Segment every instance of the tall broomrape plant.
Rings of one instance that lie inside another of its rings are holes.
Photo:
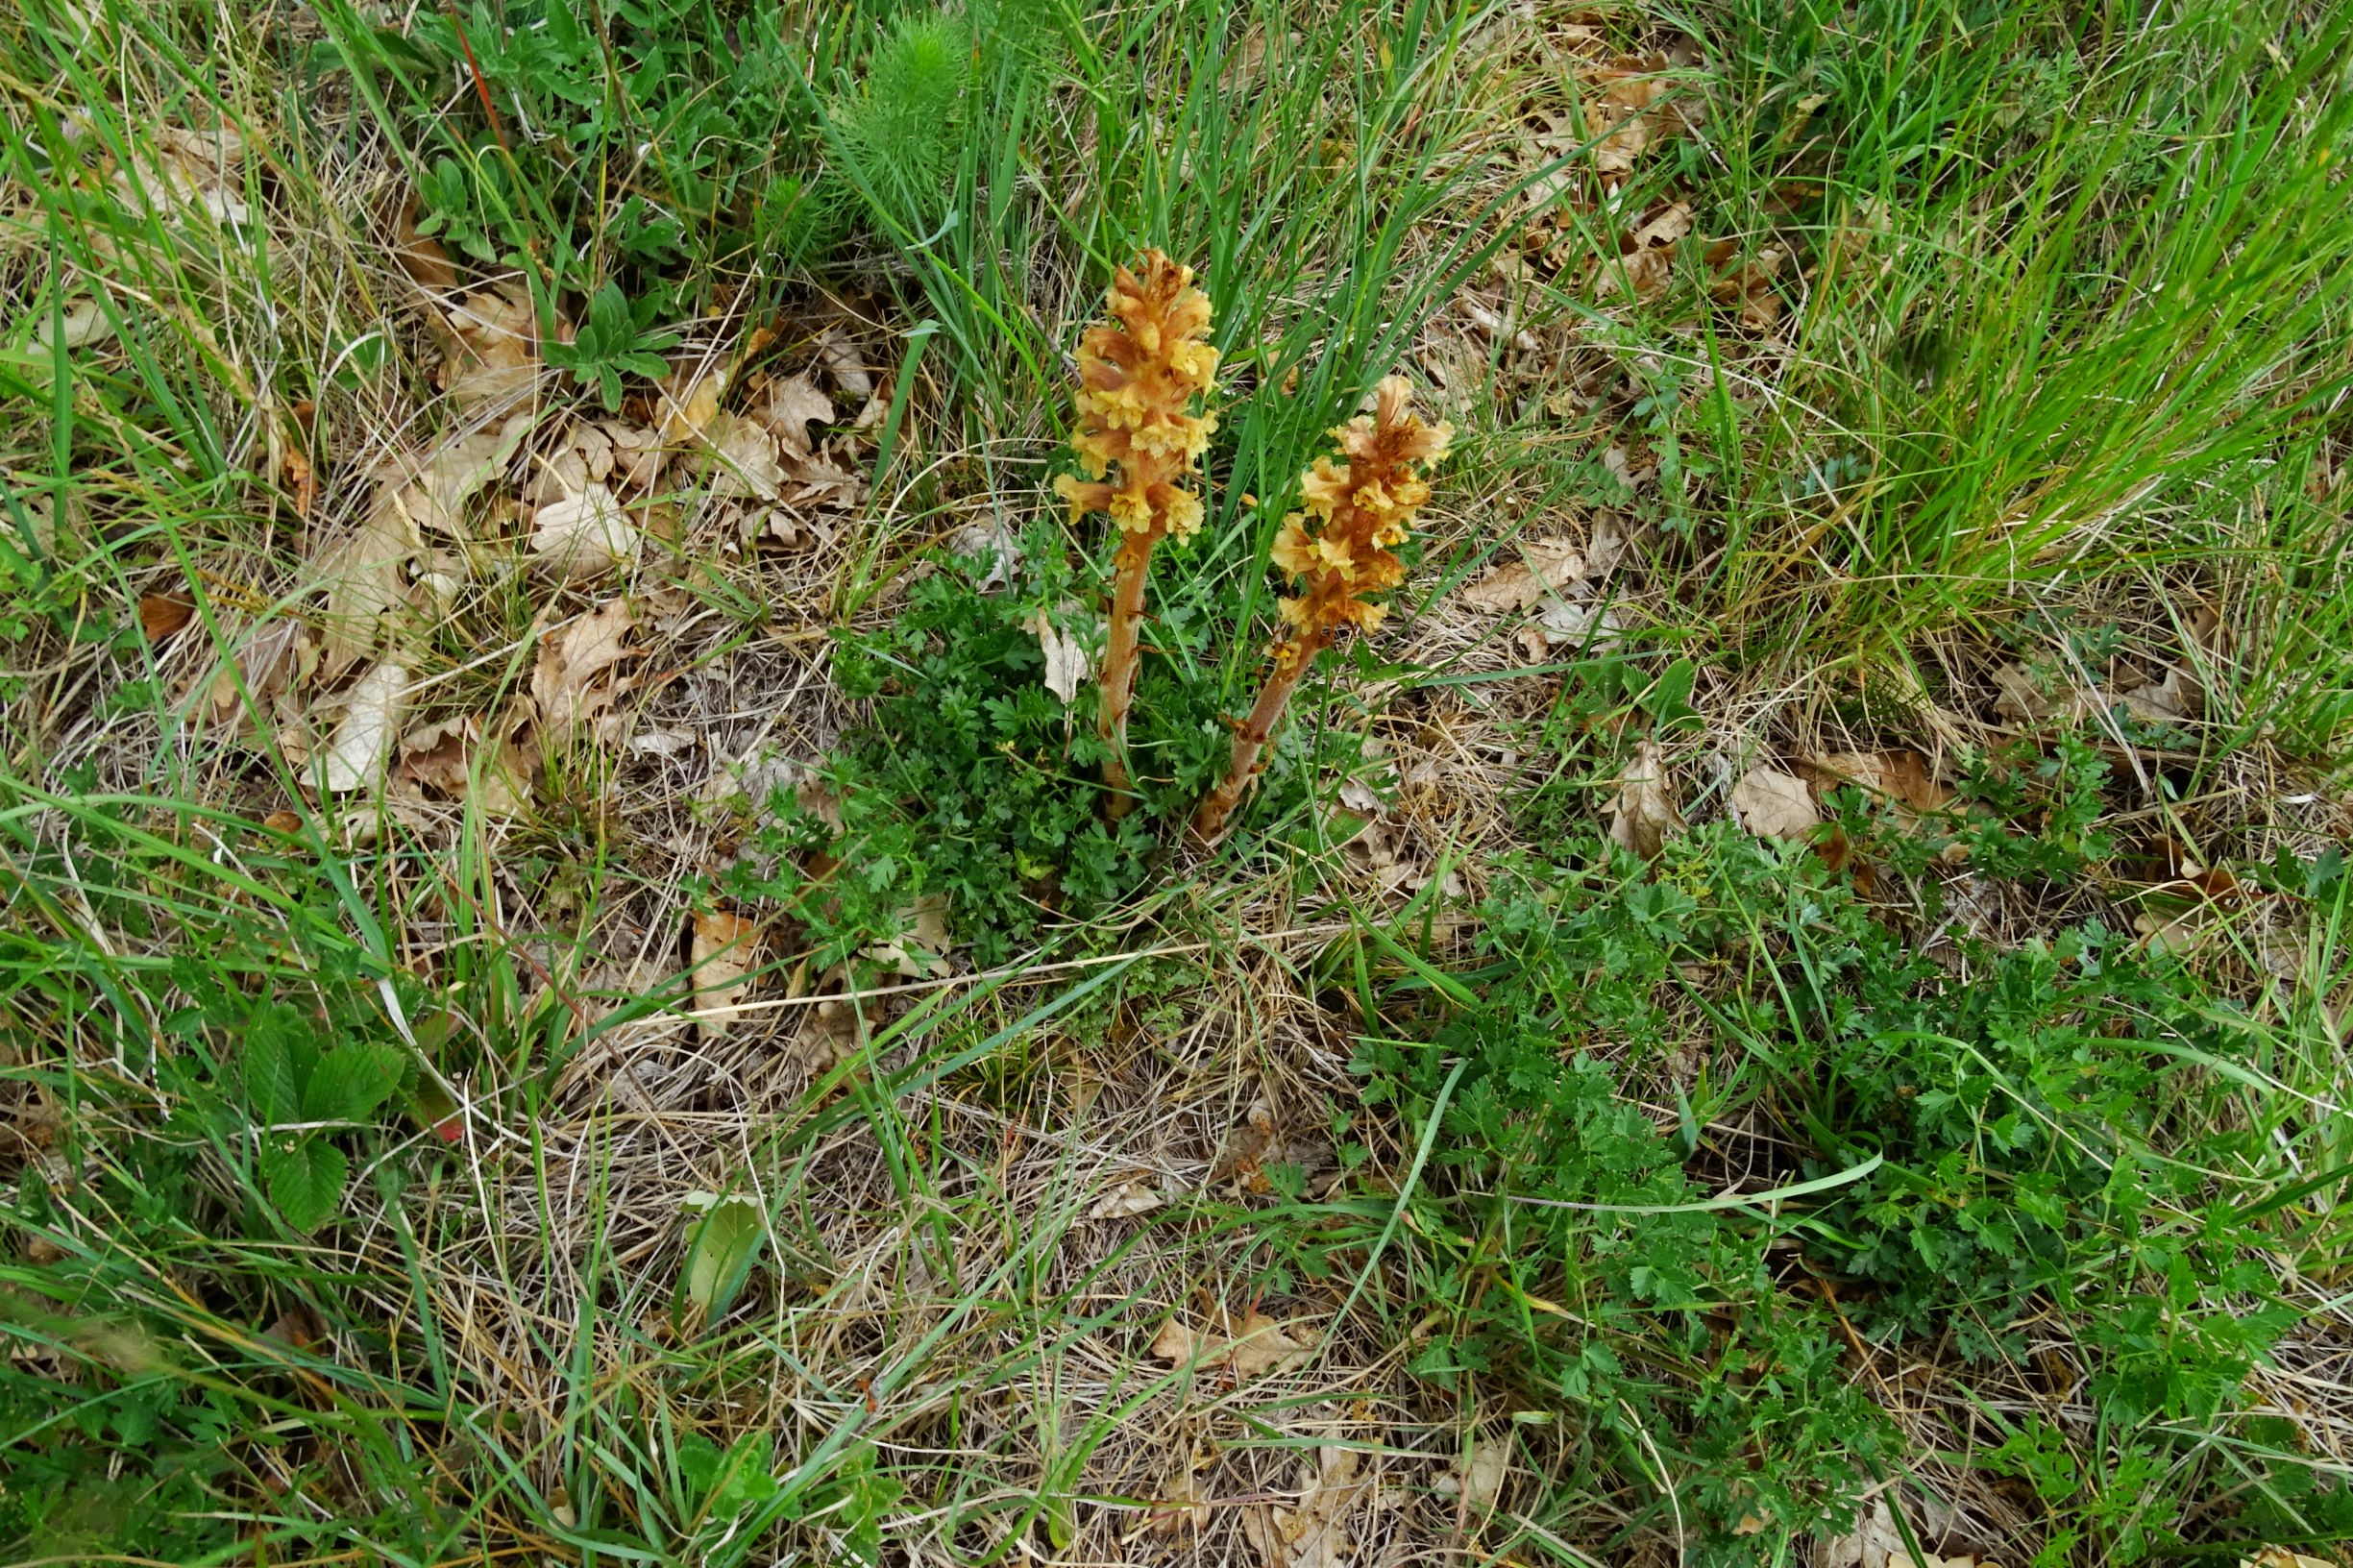
[[[1206,844],[1223,836],[1229,817],[1263,765],[1263,753],[1303,676],[1317,655],[1352,626],[1368,632],[1380,624],[1385,608],[1366,598],[1391,590],[1402,580],[1405,567],[1393,551],[1409,537],[1413,517],[1431,495],[1424,474],[1441,459],[1454,433],[1448,424],[1427,425],[1409,409],[1410,385],[1394,375],[1378,383],[1374,410],[1332,431],[1344,459],[1318,458],[1301,478],[1306,513],[1287,514],[1272,548],[1272,559],[1303,591],[1280,602],[1284,628],[1271,650],[1272,665],[1249,716],[1236,730],[1228,774],[1196,809],[1192,831]]]
[[[1188,538],[1200,527],[1203,502],[1182,482],[1193,475],[1216,425],[1213,413],[1189,411],[1193,400],[1213,391],[1217,353],[1204,341],[1212,317],[1211,301],[1191,284],[1193,273],[1156,249],[1143,254],[1135,270],[1118,269],[1107,294],[1111,323],[1087,330],[1079,354],[1078,429],[1071,443],[1088,477],[1061,476],[1055,491],[1070,503],[1074,520],[1095,510],[1109,514],[1119,531],[1106,650],[1100,673],[1098,729],[1109,753],[1103,767],[1112,816],[1123,816],[1136,800],[1125,758],[1125,734],[1140,655],[1138,638],[1151,551],[1162,537]]]

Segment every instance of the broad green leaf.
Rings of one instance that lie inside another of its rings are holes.
[[[767,1238],[765,1215],[755,1203],[740,1194],[723,1197],[698,1192],[688,1199],[690,1209],[699,1211],[699,1217],[689,1222],[687,1251],[680,1285],[681,1297],[696,1323],[705,1322],[724,1312],[741,1290]]]
[[[260,1162],[271,1198],[290,1225],[302,1232],[313,1231],[335,1213],[348,1173],[348,1163],[341,1150],[324,1139],[263,1134]]]
[[[400,1051],[385,1042],[348,1043],[323,1055],[314,1068],[303,1098],[305,1121],[364,1120],[400,1087],[403,1063]]]
[[[745,1436],[723,1454],[709,1438],[694,1433],[681,1441],[678,1455],[680,1471],[688,1482],[697,1510],[709,1522],[731,1523],[748,1510],[773,1498],[779,1488],[772,1469],[772,1437],[761,1431]]]
[[[256,1017],[244,1041],[243,1076],[256,1122],[262,1127],[301,1118],[304,1074],[299,1071],[295,1056],[310,1048],[307,1041],[296,1038],[292,1028],[266,1010]]]

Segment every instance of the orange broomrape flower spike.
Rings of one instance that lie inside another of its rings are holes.
[[[1271,549],[1273,563],[1301,586],[1300,595],[1280,601],[1284,629],[1271,649],[1272,666],[1250,715],[1236,730],[1229,773],[1198,807],[1191,825],[1197,839],[1212,844],[1223,835],[1230,815],[1264,764],[1263,752],[1312,659],[1351,626],[1368,632],[1380,625],[1385,609],[1365,597],[1394,589],[1405,574],[1394,549],[1409,537],[1412,519],[1431,495],[1424,474],[1441,459],[1454,433],[1448,424],[1427,425],[1409,409],[1411,386],[1403,377],[1391,376],[1378,383],[1373,412],[1333,430],[1343,459],[1319,458],[1301,478],[1306,513],[1287,514]]]
[[[1085,331],[1078,356],[1078,429],[1070,442],[1088,477],[1061,476],[1054,488],[1071,505],[1074,520],[1095,510],[1109,514],[1119,531],[1106,653],[1101,669],[1098,729],[1109,752],[1103,771],[1112,817],[1123,816],[1135,800],[1123,746],[1139,659],[1138,635],[1152,548],[1164,537],[1189,538],[1203,522],[1203,502],[1182,482],[1192,477],[1216,425],[1214,414],[1189,412],[1193,398],[1213,392],[1217,352],[1204,341],[1212,316],[1211,301],[1192,283],[1193,272],[1155,249],[1142,255],[1135,270],[1117,269],[1108,292],[1109,323]]]

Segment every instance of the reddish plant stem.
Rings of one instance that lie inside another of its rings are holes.
[[[1228,774],[1203,800],[1192,821],[1192,834],[1203,845],[1213,845],[1224,835],[1230,816],[1263,768],[1263,755],[1297,688],[1316,656],[1331,641],[1330,631],[1317,630],[1306,633],[1280,652],[1249,715],[1236,730]]]
[[[1154,536],[1149,532],[1123,534],[1115,556],[1115,583],[1108,626],[1106,652],[1099,679],[1098,732],[1108,749],[1102,774],[1107,792],[1105,813],[1115,821],[1126,815],[1137,803],[1125,754],[1127,722],[1133,699],[1140,653],[1139,635]]]

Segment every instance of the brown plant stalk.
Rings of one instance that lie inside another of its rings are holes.
[[[1270,650],[1271,667],[1249,715],[1236,729],[1228,773],[1199,805],[1192,822],[1193,835],[1206,844],[1222,838],[1232,813],[1265,764],[1264,753],[1298,685],[1317,655],[1351,628],[1371,631],[1385,612],[1366,596],[1386,593],[1402,580],[1405,567],[1393,551],[1409,536],[1412,519],[1431,495],[1424,474],[1442,458],[1453,432],[1448,424],[1427,425],[1410,410],[1410,383],[1394,375],[1379,382],[1373,411],[1333,430],[1343,459],[1319,458],[1301,478],[1306,513],[1287,514],[1273,545],[1272,562],[1302,587],[1300,595],[1280,601],[1284,628]]]
[[[1108,514],[1119,530],[1105,654],[1099,674],[1098,731],[1106,747],[1107,809],[1116,819],[1136,801],[1124,747],[1140,653],[1139,635],[1152,549],[1164,537],[1188,538],[1201,527],[1201,498],[1185,488],[1216,426],[1213,413],[1190,411],[1193,398],[1213,392],[1217,354],[1204,339],[1211,322],[1212,303],[1192,282],[1192,270],[1151,249],[1133,269],[1117,269],[1107,295],[1110,323],[1087,330],[1078,355],[1078,429],[1071,443],[1087,477],[1061,476],[1055,491],[1070,503],[1074,520],[1095,510]]]

